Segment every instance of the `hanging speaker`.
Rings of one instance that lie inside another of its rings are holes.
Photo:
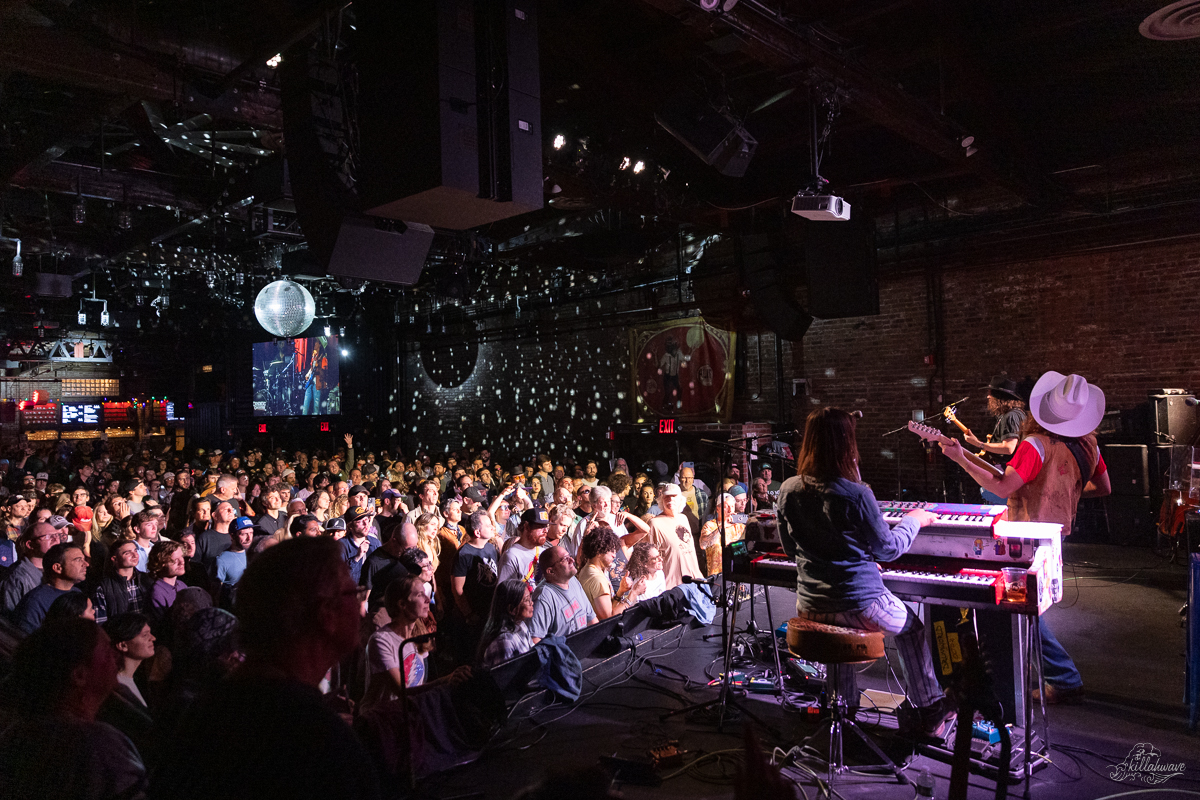
[[[880,311],[874,221],[868,213],[856,213],[847,222],[809,221],[804,224],[804,255],[808,289],[808,308],[818,319],[834,319],[859,316],[878,315]]]
[[[780,265],[767,235],[742,236],[739,242],[740,263],[743,281],[749,292],[751,303],[763,326],[775,333],[779,338],[789,341],[800,341],[813,321],[813,316],[796,302],[781,276]]]

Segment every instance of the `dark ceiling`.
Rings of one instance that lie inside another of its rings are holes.
[[[889,225],[899,252],[902,226],[912,236],[994,235],[1006,226],[1165,208],[1188,209],[1198,187],[1200,91],[1195,82],[1198,41],[1153,41],[1139,34],[1139,24],[1163,2],[987,0],[965,4],[933,0],[740,0],[725,13],[704,11],[698,0],[539,0],[540,52],[547,209],[473,231],[440,234],[433,258],[480,249],[520,254],[522,237],[587,268],[656,246],[682,227],[698,230],[740,225],[747,214],[779,213],[790,196],[813,181],[810,156],[812,120],[828,130],[820,170],[831,188]],[[284,190],[280,165],[285,152],[278,71],[265,63],[274,53],[306,49],[354,55],[354,5],[337,0],[0,0],[0,206],[2,236],[22,240],[29,270],[76,275],[75,291],[131,288],[148,275],[228,308],[233,320],[246,317],[245,299],[279,268],[280,253],[305,241]],[[743,178],[726,177],[707,166],[654,121],[665,100],[690,90],[741,121],[760,144]],[[3,269],[7,312],[28,314],[54,300],[32,297]],[[599,214],[598,256],[554,231],[578,235]],[[617,168],[625,157],[648,164],[639,177]],[[74,314],[73,300],[46,313]],[[330,280],[323,286],[331,297],[346,290]],[[550,146],[560,133],[567,142],[562,152]],[[959,141],[974,136],[971,156]]]

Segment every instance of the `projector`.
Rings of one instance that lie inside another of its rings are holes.
[[[830,195],[807,195],[801,194],[794,198],[792,206],[792,213],[810,220],[819,221],[849,221],[851,212],[851,204],[836,196]]]

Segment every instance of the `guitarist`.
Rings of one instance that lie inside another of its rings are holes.
[[[301,414],[306,415],[319,414],[321,410],[325,384],[325,373],[328,363],[326,352],[326,338],[319,337],[314,340],[314,345],[309,366],[305,374],[305,380],[303,400]]]
[[[1022,429],[1024,436],[1001,478],[971,462],[961,444],[955,439],[941,442],[943,452],[962,467],[981,487],[1007,500],[1009,520],[1061,523],[1064,538],[1070,533],[1080,497],[1102,497],[1111,493],[1111,483],[1093,433],[1105,414],[1104,392],[1078,375],[1064,375],[1050,370],[1037,381],[1030,398],[1031,417]],[[1044,692],[1047,703],[1070,702],[1082,697],[1083,681],[1072,659],[1054,636],[1043,615],[1039,617],[1046,684]]]
[[[987,411],[996,421],[992,434],[987,442],[981,441],[971,432],[964,433],[964,441],[974,447],[998,457],[999,466],[1003,469],[1014,454],[1021,437],[1021,428],[1027,419],[1026,405],[1016,391],[1016,382],[999,375],[988,386]],[[980,493],[985,504],[1003,504],[1004,500],[983,488]]]

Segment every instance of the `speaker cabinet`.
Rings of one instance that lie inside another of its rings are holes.
[[[1146,445],[1119,444],[1108,444],[1102,446],[1102,454],[1107,466],[1113,495],[1127,497],[1149,497],[1150,487],[1148,463],[1148,449]]]
[[[376,219],[359,215],[348,215],[343,221],[329,265],[329,273],[334,276],[368,280],[407,286],[415,285],[422,272],[425,260],[434,238],[434,229],[419,223],[398,223],[384,219]]]
[[[361,207],[372,215],[461,230],[543,208],[536,0],[502,0],[476,3],[469,0],[433,0],[421,3],[398,3],[393,0],[361,0],[355,3],[360,57],[358,62]]]
[[[1114,494],[1106,499],[1109,535],[1108,540],[1110,544],[1129,546],[1153,546],[1156,535],[1157,510],[1153,508],[1149,498],[1120,496]]]
[[[732,177],[743,177],[757,147],[757,141],[741,125],[737,120],[719,111],[703,98],[693,92],[682,92],[669,97],[655,115],[655,120],[670,134],[707,164],[715,167],[722,174]]]
[[[1194,400],[1193,395],[1151,395],[1150,399],[1153,428],[1157,444],[1193,445],[1200,423],[1197,416],[1197,407],[1187,405],[1187,400]]]
[[[741,237],[739,254],[743,280],[750,294],[750,300],[759,317],[760,324],[775,333],[779,338],[789,341],[801,341],[814,318],[795,301],[782,283],[779,265],[770,247],[770,238],[764,234]]]
[[[874,221],[868,214],[858,211],[847,222],[807,222],[804,226],[804,253],[808,290],[808,311],[817,318],[828,319],[875,315],[880,313]]]

